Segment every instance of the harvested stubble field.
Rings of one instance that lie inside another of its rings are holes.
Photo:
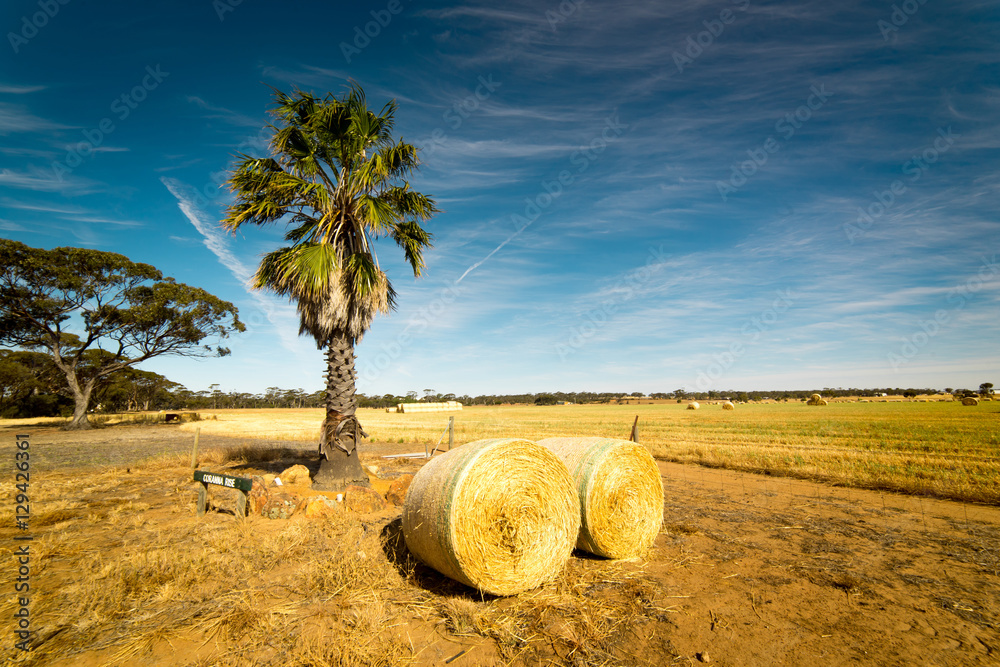
[[[414,562],[401,542],[398,507],[375,514],[237,522],[226,510],[195,517],[195,488],[188,465],[194,430],[200,427],[201,467],[240,475],[277,471],[300,461],[315,469],[313,438],[319,411],[220,412],[212,419],[176,426],[121,426],[69,434],[39,423],[0,422],[0,455],[14,461],[14,433],[31,433],[31,615],[35,650],[27,655],[13,650],[13,631],[7,632],[0,661],[38,665],[439,665],[453,657],[452,665],[635,665],[696,664],[700,657],[720,665],[876,664],[990,665],[1000,656],[1000,508],[893,493],[844,464],[834,476],[821,467],[824,461],[873,459],[904,472],[906,459],[954,467],[952,476],[912,479],[935,482],[915,489],[962,497],[949,487],[972,460],[981,474],[996,481],[996,410],[945,404],[836,404],[815,408],[793,404],[724,410],[714,405],[686,415],[682,406],[597,406],[467,409],[456,415],[456,443],[492,436],[625,435],[639,413],[641,438],[660,458],[743,467],[744,471],[660,461],[665,493],[663,529],[649,553],[632,562],[605,561],[577,552],[557,581],[510,598],[483,597]],[[406,415],[363,410],[362,421],[375,440],[362,455],[384,478],[415,469],[421,462],[381,459],[379,454],[417,451],[439,439],[448,414]],[[12,472],[1,488],[12,518],[0,528],[0,586],[6,591],[0,613],[9,620],[15,610],[12,520],[15,490]],[[818,483],[825,477],[874,486],[872,490]],[[778,476],[754,473],[763,462],[774,462]],[[221,497],[216,505],[231,508],[233,499]],[[960,489],[984,488],[965,480]]]
[[[801,402],[741,406],[725,412],[719,404],[706,403],[699,411],[688,411],[685,404],[614,406],[600,405],[471,407],[455,413],[456,443],[499,437],[516,437],[534,440],[562,436],[592,436],[628,438],[634,417],[639,416],[639,441],[664,460],[808,479],[877,490],[890,490],[967,501],[1000,505],[1000,401],[967,408],[956,402],[894,402],[890,403],[832,403],[826,406],[808,406]],[[315,443],[323,413],[318,410],[275,410],[271,411],[207,411],[217,419],[185,424],[179,428],[222,436],[258,438]],[[447,423],[449,413],[403,414],[361,409],[358,416],[374,443],[413,444],[411,451],[422,451],[425,444],[437,444]]]

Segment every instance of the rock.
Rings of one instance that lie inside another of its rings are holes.
[[[351,485],[346,488],[344,501],[346,508],[354,512],[363,513],[368,513],[380,511],[386,509],[388,506],[385,500],[382,496],[372,489],[358,486]]]
[[[703,652],[701,653],[697,653],[696,656],[699,661],[705,663],[711,663],[712,660],[708,653]]]
[[[370,488],[374,490],[385,498],[392,484],[392,480],[384,480],[374,476],[370,475],[368,476]]]
[[[298,495],[294,494],[280,492],[270,494],[268,501],[262,508],[261,513],[264,517],[274,519],[287,519],[291,517],[299,507],[302,500]]]
[[[368,473],[372,475],[377,475],[379,469],[379,465],[366,465],[365,467]]]
[[[304,502],[306,518],[318,518],[343,512],[342,504],[324,495],[318,495],[306,498]]]
[[[259,476],[252,476],[252,487],[248,494],[247,500],[248,504],[249,514],[256,515],[261,513],[269,498],[269,493],[266,480]]]
[[[297,464],[283,471],[279,476],[283,485],[300,486],[311,486],[312,484],[308,468],[301,464]]]
[[[386,500],[390,503],[394,505],[400,506],[404,504],[407,491],[414,477],[412,474],[404,474],[393,481],[386,495]]]

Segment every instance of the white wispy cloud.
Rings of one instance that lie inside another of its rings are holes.
[[[25,232],[30,231],[21,224],[5,220],[0,220],[0,227],[3,231],[12,232]]]
[[[22,86],[6,84],[0,84],[0,94],[27,94],[44,90],[48,87],[47,86],[41,85],[36,85]]]
[[[82,215],[87,213],[86,209],[79,207],[52,204],[47,202],[24,202],[15,200],[8,198],[4,198],[2,203],[3,207],[22,210],[52,213],[78,215]]]
[[[301,354],[309,348],[295,333],[298,328],[298,319],[293,310],[288,304],[280,303],[250,286],[253,271],[234,253],[227,238],[219,228],[218,223],[201,210],[190,188],[176,179],[161,176],[161,181],[175,198],[182,213],[202,236],[204,245],[216,256],[221,264],[237,279],[274,327],[285,349],[296,354]]]
[[[62,219],[78,223],[99,224],[104,224],[125,227],[140,227],[145,225],[141,222],[101,216],[75,215],[63,215]]]
[[[70,129],[70,127],[62,124],[53,122],[35,115],[22,106],[0,102],[0,134],[50,132],[56,130]]]
[[[103,185],[95,181],[70,174],[59,177],[53,172],[47,170],[30,167],[27,173],[10,169],[0,169],[0,186],[4,186],[42,192],[56,192],[76,194],[92,193],[103,189]]]
[[[206,117],[221,119],[232,125],[246,127],[252,127],[256,128],[264,126],[267,121],[261,118],[254,118],[228,108],[212,104],[197,96],[189,95],[187,101],[210,113],[206,114]]]

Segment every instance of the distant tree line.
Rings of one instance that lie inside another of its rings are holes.
[[[66,383],[64,374],[55,364],[50,354],[32,351],[0,349],[0,418],[21,418],[51,416],[72,416],[76,405],[74,397]],[[178,402],[174,392],[182,386],[154,372],[127,367],[112,375],[100,376],[95,383],[91,399],[92,410],[103,412],[120,412],[162,409]],[[80,377],[89,380],[101,366],[104,351],[92,350],[84,353],[77,368]]]
[[[640,392],[551,392],[468,396],[425,389],[421,397],[416,390],[402,395],[357,395],[358,407],[373,408],[394,407],[400,403],[458,401],[465,405],[504,405],[605,404],[627,400],[729,400],[746,402],[766,400],[789,401],[805,400],[815,392],[829,398],[853,396],[872,397],[887,395],[910,397],[921,395],[952,394],[959,397],[992,394],[993,384],[985,382],[977,390],[887,387],[870,389],[850,388],[830,388],[778,391],[724,391],[688,392],[683,389],[647,394]],[[113,375],[102,377],[95,385],[91,410],[100,413],[139,411],[286,408],[320,408],[325,406],[324,390],[308,392],[302,389],[284,389],[276,386],[259,393],[221,391],[218,384],[210,385],[207,390],[193,391],[154,372],[127,368]],[[0,417],[11,418],[46,416],[69,416],[73,414],[74,400],[66,385],[64,376],[53,362],[51,355],[33,351],[0,349]],[[102,350],[90,350],[82,356],[79,372],[84,379],[101,365]]]

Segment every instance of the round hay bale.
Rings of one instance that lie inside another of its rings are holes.
[[[690,402],[687,407],[686,409],[691,410],[695,410],[700,409],[700,406],[698,402]]]
[[[589,437],[546,438],[538,443],[551,449],[566,465],[575,483],[581,509],[581,524],[576,546],[593,554],[615,559],[636,557],[650,547],[659,532],[663,517],[663,489],[658,467],[647,449],[631,441]]]
[[[822,400],[822,396],[817,393],[815,393],[810,396],[810,400],[817,401]]]
[[[550,450],[531,441],[514,439],[488,439],[462,445],[427,462],[414,477],[407,492],[402,515],[402,530],[407,547],[417,558],[440,573],[488,594],[510,595],[531,589],[559,575],[571,555],[580,526],[580,508],[573,482],[563,462]]]
[[[979,404],[979,399],[972,397],[967,397],[962,398],[962,405],[967,406],[975,406]]]
[[[733,403],[729,401],[725,401],[727,402],[722,403],[722,409],[725,410],[734,410],[735,407]]]

